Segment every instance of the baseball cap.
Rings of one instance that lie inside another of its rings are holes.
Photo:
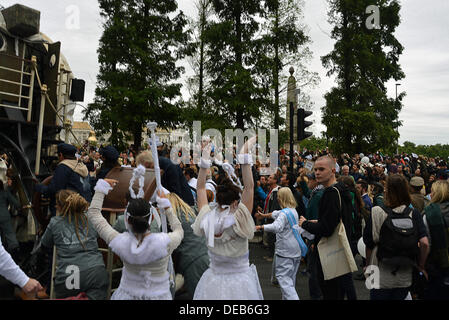
[[[100,148],[99,153],[107,159],[113,161],[118,159],[119,158],[119,154],[117,150],[112,146],[108,146],[104,148]]]
[[[63,143],[62,143],[57,146],[57,151],[58,153],[62,153],[63,155],[68,156],[74,157],[77,150],[75,146],[69,144]]]
[[[410,185],[416,187],[422,187],[424,184],[424,180],[423,178],[418,176],[413,176],[415,177],[412,177],[410,181]]]

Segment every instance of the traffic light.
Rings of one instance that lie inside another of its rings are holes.
[[[298,118],[297,116],[298,124],[298,141],[300,141],[304,140],[309,137],[314,133],[306,131],[305,130],[305,129],[313,124],[313,122],[309,121],[305,121],[306,118],[312,115],[312,111],[306,111],[303,109],[298,109]]]

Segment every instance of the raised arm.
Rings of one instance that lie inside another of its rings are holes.
[[[254,193],[254,181],[251,169],[252,160],[251,155],[249,151],[256,142],[257,140],[257,135],[247,140],[240,152],[239,156],[238,154],[238,159],[242,169],[242,176],[243,180],[244,188],[242,195],[242,202],[247,208],[249,212],[252,212],[253,207]]]
[[[208,205],[206,189],[206,180],[208,167],[209,169],[211,165],[210,156],[211,150],[211,146],[210,142],[204,146],[202,152],[202,156],[199,165],[200,168],[197,181],[197,199],[198,211],[199,213],[204,206]]]
[[[97,183],[95,190],[96,191],[88,210],[88,217],[93,226],[99,235],[108,245],[119,234],[106,220],[101,213],[104,198],[118,181],[106,179],[107,180],[100,179]]]
[[[179,246],[184,236],[184,232],[182,226],[182,225],[177,216],[174,212],[171,203],[167,198],[163,192],[159,192],[157,199],[158,207],[162,212],[162,209],[167,218],[169,223],[172,230],[168,235],[170,239],[169,249],[169,254],[172,254],[175,249]]]

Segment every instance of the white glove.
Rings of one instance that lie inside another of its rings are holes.
[[[160,198],[159,195],[156,199],[158,208],[161,209],[167,209],[172,207],[170,202],[169,199],[165,198]]]
[[[203,158],[201,158],[199,164],[197,165],[201,168],[205,169],[209,169],[211,166],[212,165],[211,160],[207,160]]]
[[[106,195],[110,192],[113,188],[110,184],[103,179],[99,179],[94,189],[94,190],[102,193]]]

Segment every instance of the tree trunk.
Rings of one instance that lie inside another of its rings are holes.
[[[240,1],[236,1],[234,14],[236,25],[236,41],[235,46],[236,62],[241,69],[243,69],[243,59],[242,46],[241,13],[241,5]],[[244,105],[238,105],[236,112],[236,120],[237,128],[244,130],[244,113],[243,115]],[[236,94],[238,100],[240,103],[243,99],[244,93],[241,92],[242,88],[238,87]]]
[[[274,117],[274,127],[275,129],[279,129],[280,123],[280,100],[279,85],[279,81],[280,65],[281,65],[279,57],[279,46],[277,41],[275,41],[275,52],[274,75],[274,92],[275,96]],[[278,32],[279,22],[279,8],[277,5],[275,15],[275,32],[277,33]]]

